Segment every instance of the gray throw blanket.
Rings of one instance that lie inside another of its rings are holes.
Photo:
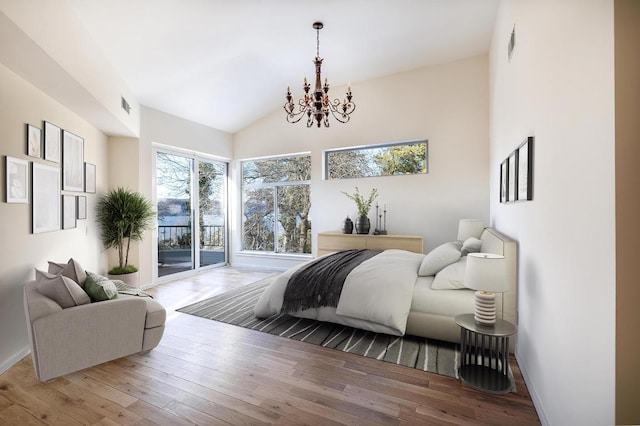
[[[285,291],[281,312],[290,313],[305,309],[322,307],[326,306],[337,307],[345,280],[349,273],[360,264],[380,253],[380,250],[364,250],[358,249],[337,252],[318,259],[301,268],[292,275],[287,284]]]
[[[144,297],[148,297],[153,298],[151,295],[145,292],[138,288],[130,286],[120,280],[112,280],[116,287],[119,294],[125,294],[135,296]]]

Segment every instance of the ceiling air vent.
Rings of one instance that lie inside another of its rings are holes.
[[[121,96],[121,107],[128,113],[126,114],[130,114],[131,107],[124,97]]]

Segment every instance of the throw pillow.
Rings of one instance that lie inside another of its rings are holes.
[[[482,242],[479,238],[471,237],[469,238],[463,242],[462,249],[462,256],[465,256],[470,253],[480,252],[482,246]]]
[[[92,302],[96,302],[113,299],[118,297],[118,291],[114,282],[103,276],[91,272],[87,272],[87,278],[85,284],[85,290],[90,297]]]
[[[49,261],[48,262],[48,273],[56,275],[60,274],[66,265],[65,263],[60,263]]]
[[[61,275],[65,276],[71,279],[77,283],[80,287],[84,288],[84,284],[86,279],[86,272],[79,263],[75,259],[71,258],[67,263],[60,263],[49,261],[48,264],[48,271],[50,274]]]
[[[71,279],[62,275],[56,275],[36,269],[36,276],[37,288],[40,293],[48,297],[56,302],[64,309],[71,307],[90,303],[90,298],[78,284]]]
[[[436,275],[431,285],[431,288],[436,290],[453,289],[461,289],[465,288],[464,282],[467,256],[460,258],[458,261],[444,268],[439,272]]]
[[[430,276],[434,275],[447,266],[459,260],[461,256],[461,252],[455,243],[444,243],[431,251],[425,256],[419,268],[418,275],[421,276]]]

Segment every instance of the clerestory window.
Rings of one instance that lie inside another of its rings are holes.
[[[402,175],[411,174],[426,174],[428,170],[428,141],[424,140],[384,144],[361,147],[337,149],[325,151],[325,179],[332,179],[359,178],[366,177]]]

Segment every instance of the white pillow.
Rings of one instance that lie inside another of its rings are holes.
[[[469,238],[463,242],[462,249],[462,256],[466,256],[467,254],[472,253],[480,252],[482,246],[482,242],[479,238],[471,237]]]
[[[71,307],[90,303],[90,298],[80,286],[76,282],[69,278],[62,275],[56,275],[41,271],[36,269],[36,276],[37,288],[40,293],[52,299],[60,305],[64,309]]]
[[[444,243],[431,251],[425,256],[419,268],[418,273],[419,276],[430,276],[434,275],[447,266],[459,260],[461,256],[461,253],[458,247],[455,243]]]
[[[464,282],[467,256],[460,258],[458,261],[446,267],[437,273],[431,285],[431,289],[439,290],[450,289],[461,289],[465,288]]]

